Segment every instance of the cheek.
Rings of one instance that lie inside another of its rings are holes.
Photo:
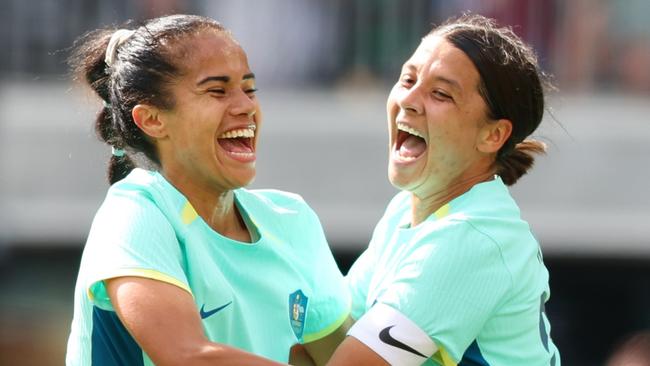
[[[386,106],[388,118],[389,118],[389,122],[395,120],[395,118],[399,112],[398,97],[399,91],[397,87],[398,86],[394,86],[391,91],[388,97]]]
[[[255,112],[253,118],[257,124],[262,122],[262,112],[261,107],[256,98],[255,100]]]
[[[438,172],[442,170],[447,170],[459,165],[459,160],[462,159],[462,151],[466,142],[458,138],[459,136],[449,131],[442,131],[438,134],[431,137],[428,149],[429,157],[429,168],[432,173]]]

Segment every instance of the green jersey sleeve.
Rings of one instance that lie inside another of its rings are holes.
[[[410,200],[410,197],[407,192],[401,192],[391,199],[383,216],[375,227],[371,241],[368,247],[356,260],[350,269],[345,278],[351,297],[351,316],[357,321],[363,315],[372,304],[367,304],[369,296],[369,289],[373,276],[377,271],[378,257],[386,248],[386,244],[383,234],[391,224],[390,220],[391,214],[395,211],[403,210]]]
[[[307,309],[307,314],[303,338],[305,344],[322,338],[328,335],[338,328],[350,314],[350,299],[344,279],[336,263],[329,247],[319,219],[312,209],[306,205],[302,216],[306,221],[304,227],[308,229],[308,237],[311,242],[311,253],[305,253],[311,260],[308,270],[311,274],[313,293],[310,305]]]
[[[467,348],[476,338],[480,330],[501,301],[511,285],[512,279],[504,263],[499,246],[488,237],[464,221],[452,222],[445,230],[434,230],[431,236],[424,231],[413,240],[420,241],[417,248],[402,264],[390,286],[386,288],[378,302],[384,303],[395,308],[412,320],[434,340],[438,346],[443,348],[458,362]]]
[[[355,264],[348,273],[345,278],[350,293],[351,303],[351,315],[353,319],[358,320],[366,311],[366,303],[368,296],[368,290],[373,272],[372,269],[375,264],[374,252],[366,249],[355,262]]]
[[[106,310],[113,310],[103,281],[114,277],[130,276],[150,278],[173,284],[191,293],[183,268],[183,261],[180,248],[173,227],[149,196],[143,192],[133,191],[113,187],[94,219],[86,246],[84,255],[91,264],[91,273],[86,277],[88,294],[94,304]]]
[[[307,343],[315,341],[328,335],[339,327],[350,314],[350,303],[348,291],[341,273],[332,255],[319,219],[316,214],[302,198],[296,194],[274,190],[257,190],[253,193],[261,199],[258,204],[262,204],[255,214],[261,219],[260,215],[266,216],[264,222],[275,231],[278,243],[285,242],[291,244],[287,246],[279,245],[276,250],[281,251],[286,258],[291,258],[291,265],[307,284],[308,288],[301,289],[308,298],[308,302],[305,308],[304,327],[301,335],[297,334],[300,342]],[[269,232],[265,232],[265,236],[269,236]]]

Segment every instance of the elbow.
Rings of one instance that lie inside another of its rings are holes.
[[[192,365],[202,366],[203,365],[213,365],[218,362],[222,362],[226,360],[230,357],[233,350],[226,346],[205,341],[200,344],[196,344],[191,346],[176,348],[172,350],[168,350],[162,354],[155,355],[158,357],[151,357],[153,362],[159,366]]]

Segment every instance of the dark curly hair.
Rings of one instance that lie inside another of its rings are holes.
[[[149,20],[140,25],[128,23],[119,28],[132,30],[133,34],[117,46],[114,62],[109,66],[105,61],[106,50],[110,39],[117,28],[100,29],[87,33],[74,43],[74,51],[69,61],[76,79],[81,79],[91,87],[104,102],[104,106],[96,118],[95,129],[99,138],[106,143],[125,152],[122,156],[112,155],[108,170],[108,178],[110,185],[125,177],[135,166],[134,160],[128,155],[140,152],[156,165],[160,164],[157,152],[154,145],[135,124],[132,117],[132,110],[137,104],[146,103],[164,109],[171,109],[175,104],[168,87],[173,80],[183,74],[179,60],[188,52],[180,41],[208,29],[223,33],[230,37],[230,33],[218,22],[209,18],[192,15],[172,15]]]

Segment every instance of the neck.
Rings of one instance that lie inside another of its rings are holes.
[[[168,176],[162,172],[166,179],[180,191],[188,200],[199,216],[215,231],[222,235],[231,239],[243,242],[251,242],[251,236],[238,209],[235,204],[234,195],[234,191],[227,189],[217,189],[205,185],[197,184],[197,180],[181,178],[182,179],[175,179]]]
[[[443,206],[452,200],[468,191],[475,185],[492,179],[494,172],[491,170],[484,173],[456,179],[446,185],[441,189],[433,193],[426,195],[419,195],[412,192],[411,227],[415,227],[421,223]]]

